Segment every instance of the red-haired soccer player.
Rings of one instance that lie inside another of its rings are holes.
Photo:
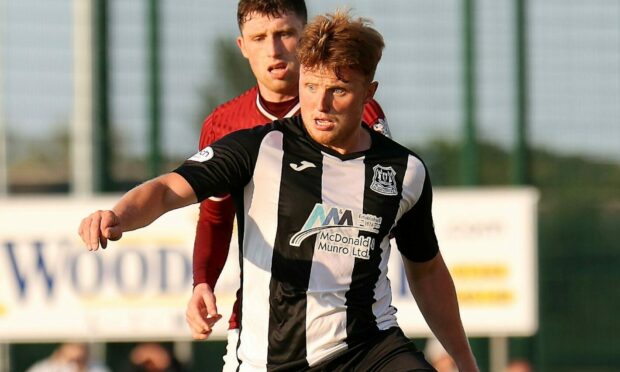
[[[204,121],[198,149],[202,149],[231,132],[252,127],[299,114],[299,65],[295,53],[298,40],[307,21],[307,11],[304,1],[294,0],[241,0],[238,4],[237,17],[240,35],[237,39],[237,45],[248,62],[257,81],[257,85],[235,98],[217,107]],[[194,289],[193,294],[187,306],[186,318],[195,339],[207,339],[211,332],[211,323],[220,319],[212,293],[227,258],[232,233],[235,210],[232,200],[227,194],[204,200],[200,205],[200,213],[196,233],[193,257]],[[383,111],[375,100],[371,100],[364,106],[363,121],[376,131],[389,135]],[[239,291],[229,323],[229,346],[235,346],[239,320],[240,292]],[[205,319],[207,313],[211,315],[209,323]]]

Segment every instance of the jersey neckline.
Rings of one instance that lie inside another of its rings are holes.
[[[260,97],[260,92],[257,88],[256,101],[256,105],[259,111],[266,117],[273,121],[280,119],[272,114],[262,105]],[[300,110],[300,103],[299,101],[281,118],[287,118],[291,117]]]
[[[335,157],[343,161],[345,161],[363,157],[372,150],[375,145],[375,139],[373,135],[373,131],[368,127],[364,125],[362,121],[360,121],[360,126],[369,133],[371,141],[369,148],[361,151],[342,154],[334,150],[315,141],[308,132],[305,127],[302,119],[301,114],[293,118],[295,124],[299,126],[305,138],[309,141],[311,145],[327,155]]]

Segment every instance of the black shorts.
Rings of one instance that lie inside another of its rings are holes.
[[[384,331],[380,331],[379,335],[371,340],[352,347],[335,357],[316,366],[310,368],[309,371],[318,372],[346,371],[375,372],[398,372],[421,371],[436,371],[425,359],[423,353],[416,348],[412,341],[405,336],[400,328],[396,327]]]

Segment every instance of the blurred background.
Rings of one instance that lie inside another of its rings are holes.
[[[384,110],[394,139],[419,153],[426,161],[436,187],[460,188],[532,186],[540,192],[538,207],[538,330],[533,336],[508,338],[508,359],[528,359],[538,371],[620,371],[620,286],[620,29],[620,0],[434,0],[346,1],[306,0],[310,16],[348,5],[355,15],[371,18],[386,40],[386,48],[375,78],[380,82],[377,98]],[[122,192],[161,172],[169,171],[196,151],[202,120],[212,109],[256,83],[233,41],[238,34],[235,1],[195,0],[0,0],[0,201],[28,200],[45,195],[80,197]],[[210,370],[220,365],[225,346],[221,340],[198,343],[158,340],[192,370]],[[62,339],[43,343],[7,342],[0,352],[0,369],[20,372],[51,353]],[[113,370],[118,370],[139,340],[91,345],[95,353]],[[473,337],[471,341],[483,371],[490,370],[489,337]]]

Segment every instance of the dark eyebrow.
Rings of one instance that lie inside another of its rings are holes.
[[[259,36],[265,36],[266,34],[266,32],[256,32],[258,33],[248,34],[247,33],[247,37],[252,38]]]

